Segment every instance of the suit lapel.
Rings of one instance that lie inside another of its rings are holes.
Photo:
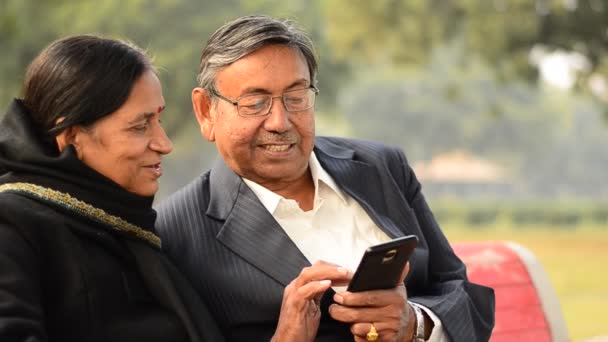
[[[318,160],[323,167],[332,177],[340,187],[360,204],[372,219],[388,236],[394,238],[400,236],[404,233],[412,233],[411,224],[401,213],[405,208],[395,208],[395,203],[402,203],[395,187],[387,186],[382,186],[383,180],[376,167],[370,164],[353,159],[356,151],[332,144],[325,139],[318,139],[315,150]]]
[[[303,267],[310,266],[309,262],[255,195],[236,173],[225,164],[219,157],[211,172],[210,179],[210,200],[207,215],[225,222],[216,237],[219,241],[236,254],[283,285],[287,285],[299,274]],[[354,159],[355,151],[334,144],[322,138],[318,138],[315,150],[318,159],[322,166],[334,179],[339,186],[359,203],[373,220],[388,236],[393,238],[407,234],[415,234],[415,230],[411,228],[415,224],[404,213],[407,209],[407,205],[401,197],[395,185],[387,185],[375,166]]]
[[[255,195],[236,173],[229,168],[219,157],[212,171],[210,181],[210,204],[206,214],[225,221],[217,236],[218,240],[237,255],[285,286],[295,278],[303,268],[311,265]]]

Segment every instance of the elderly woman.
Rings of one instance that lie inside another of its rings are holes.
[[[160,251],[160,241],[154,232],[155,212],[151,207],[162,171],[161,158],[172,150],[172,145],[160,124],[161,114],[165,106],[160,83],[150,59],[137,47],[120,41],[87,35],[64,38],[54,42],[41,52],[29,66],[23,85],[23,98],[14,100],[0,123],[0,341],[173,341],[221,341],[216,325],[201,301]]]

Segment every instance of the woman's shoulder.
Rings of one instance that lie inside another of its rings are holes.
[[[0,192],[0,229],[5,230],[10,230],[32,243],[36,243],[42,236],[57,233],[49,231],[53,228],[64,224],[66,218],[55,209],[44,203],[20,194],[11,192]]]
[[[44,203],[18,193],[10,192],[0,192],[0,223],[8,223],[12,222],[19,223],[24,223],[42,220],[48,220],[59,214],[54,209]]]

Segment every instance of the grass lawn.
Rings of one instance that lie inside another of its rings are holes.
[[[575,341],[595,336],[608,336],[608,316],[606,312],[608,307],[608,227],[579,227],[551,229],[547,227],[537,227],[517,228],[506,226],[469,229],[451,226],[445,223],[441,225],[450,242],[457,242],[487,240],[504,240],[516,242],[531,250],[538,258],[546,271],[558,296],[571,340]]]

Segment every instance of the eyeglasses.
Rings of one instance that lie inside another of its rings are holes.
[[[269,114],[273,103],[273,99],[277,98],[281,98],[285,109],[289,112],[298,112],[307,110],[314,107],[316,96],[320,91],[312,85],[308,88],[285,91],[282,95],[273,97],[271,94],[254,94],[242,96],[233,100],[222,95],[214,89],[210,90],[214,95],[228,102],[237,107],[237,111],[240,116],[249,117],[263,116]]]

